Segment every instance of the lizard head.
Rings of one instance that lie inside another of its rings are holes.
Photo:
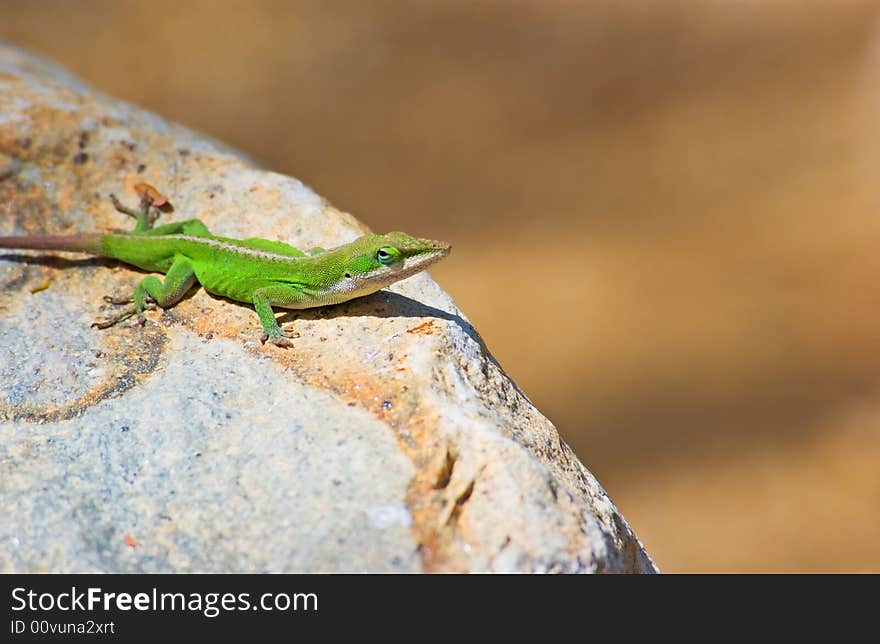
[[[392,232],[385,235],[366,235],[328,252],[333,254],[338,253],[342,268],[337,283],[331,287],[333,301],[341,301],[372,293],[424,270],[450,253],[451,246],[444,242],[414,237],[402,232]]]

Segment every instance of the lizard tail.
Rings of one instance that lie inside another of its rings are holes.
[[[79,252],[95,255],[105,255],[103,247],[101,234],[78,234],[67,236],[41,235],[27,236],[0,236],[0,248],[24,249],[33,250],[49,250]]]

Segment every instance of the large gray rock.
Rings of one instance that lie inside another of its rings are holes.
[[[300,335],[293,350],[261,344],[254,310],[198,291],[169,311],[148,314],[148,323],[95,331],[88,324],[107,313],[102,295],[128,292],[140,275],[126,266],[80,256],[0,251],[0,569],[5,571],[477,571],[652,572],[656,569],[599,484],[491,357],[475,330],[446,294],[424,273],[368,298],[335,307],[286,316]],[[296,179],[261,170],[232,150],[144,111],[96,93],[44,61],[8,46],[0,46],[0,234],[66,233],[129,227],[105,197],[113,191],[132,199],[132,185],[146,180],[170,196],[178,218],[201,217],[217,235],[282,239],[301,247],[330,246],[350,240],[366,229],[351,216],[338,211]]]

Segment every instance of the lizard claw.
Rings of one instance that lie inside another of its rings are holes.
[[[133,303],[133,299],[129,297],[115,297],[110,295],[102,297],[104,301],[112,305],[125,305]]]

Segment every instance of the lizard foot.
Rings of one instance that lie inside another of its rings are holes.
[[[130,307],[123,312],[104,321],[97,321],[91,324],[91,328],[104,329],[109,328],[121,322],[130,318],[138,313],[135,307]]]
[[[139,311],[136,307],[132,306],[119,314],[103,321],[96,321],[90,325],[92,328],[103,329],[109,328],[132,317],[136,317],[136,324],[143,327],[147,321],[143,314],[143,310]],[[113,302],[111,297],[105,297],[105,301],[114,304],[124,304],[127,302],[119,300]],[[144,310],[155,310],[157,306],[151,302],[145,305]],[[128,299],[128,304],[132,301]]]
[[[277,333],[272,334],[264,333],[261,337],[261,343],[265,344],[266,340],[277,346],[287,348],[294,347],[292,340],[300,337],[300,333],[279,330]]]

